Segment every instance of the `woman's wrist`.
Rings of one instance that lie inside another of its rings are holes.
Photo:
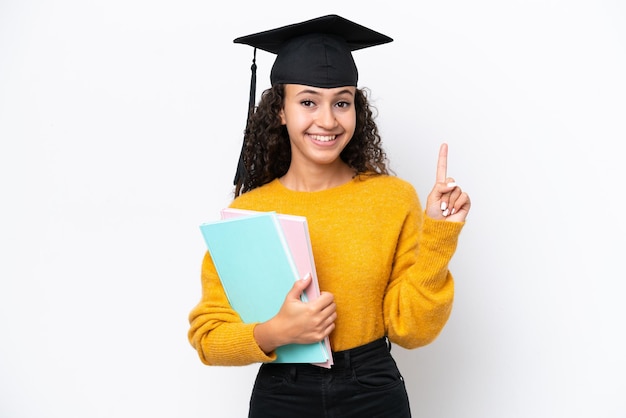
[[[281,345],[284,345],[277,341],[276,335],[280,334],[275,331],[272,319],[267,321],[256,325],[253,331],[253,335],[260,349],[268,355]]]

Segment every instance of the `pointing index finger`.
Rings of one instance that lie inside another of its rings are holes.
[[[437,182],[443,183],[446,182],[447,176],[447,165],[448,145],[444,142],[440,147],[438,160],[437,167]]]

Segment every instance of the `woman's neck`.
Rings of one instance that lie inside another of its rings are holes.
[[[279,179],[282,185],[291,190],[298,191],[306,191],[311,192],[324,190],[342,185],[350,181],[356,174],[353,169],[343,162],[332,167],[297,167],[291,166],[285,175]]]

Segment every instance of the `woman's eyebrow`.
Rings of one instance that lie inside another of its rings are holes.
[[[296,96],[304,94],[317,95],[317,96],[322,95],[320,94],[322,93],[317,90],[309,89],[304,89],[295,94],[297,95]],[[350,96],[354,96],[354,93],[349,89],[345,89],[337,92],[332,96],[339,96],[345,94],[349,94]]]
[[[319,92],[315,90],[309,89],[305,89],[296,93],[296,95],[301,95],[305,94],[312,95],[320,95],[320,92]]]

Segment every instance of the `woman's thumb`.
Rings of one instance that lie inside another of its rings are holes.
[[[296,298],[299,299],[303,292],[310,283],[311,279],[311,275],[312,274],[308,273],[301,279],[296,281],[295,282],[290,291],[288,296],[292,298]]]

